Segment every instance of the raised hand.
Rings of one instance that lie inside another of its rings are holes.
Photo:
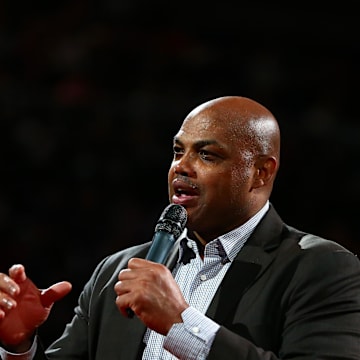
[[[70,283],[65,281],[57,283],[44,290],[38,289],[35,285],[26,275],[23,265],[13,265],[9,271],[9,276],[5,274],[0,274],[0,340],[3,344],[12,346],[21,344],[30,340],[37,327],[46,321],[54,303],[62,298],[69,293],[72,287]]]

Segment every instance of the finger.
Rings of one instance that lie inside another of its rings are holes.
[[[132,290],[132,287],[130,283],[129,285],[127,281],[118,281],[115,285],[114,287],[115,293],[119,296],[129,292]]]
[[[1,291],[11,296],[16,296],[18,293],[19,295],[20,288],[18,284],[15,281],[5,274],[0,274],[0,287]]]
[[[114,290],[117,295],[121,295],[122,291],[122,286],[121,288],[122,283],[123,282],[119,281],[114,285]]]
[[[162,264],[140,258],[131,258],[128,262],[128,269],[133,270],[153,270],[157,269],[166,268],[166,266]]]
[[[53,303],[61,299],[65,296],[71,291],[72,287],[71,283],[70,283],[66,281],[62,281],[53,285],[46,289],[41,291],[40,298],[42,305],[46,308],[47,308],[53,305]]]
[[[116,300],[116,304],[122,315],[126,317],[131,318],[134,316],[134,313],[132,309],[131,309],[126,295],[121,295],[123,296],[117,296]]]
[[[140,258],[131,258],[128,262],[128,268],[131,269],[142,268],[149,265],[150,261]]]
[[[18,283],[24,282],[26,279],[26,275],[24,266],[21,264],[15,264],[14,266],[13,264],[9,270],[9,274],[12,279]]]
[[[0,305],[1,309],[4,313],[4,314],[8,312],[10,310],[16,307],[17,306],[17,302],[12,298],[8,297],[5,295],[1,294],[0,296],[1,302],[0,300]]]
[[[126,280],[130,280],[135,278],[136,277],[136,273],[133,270],[135,269],[123,269],[119,272],[118,279],[118,280],[122,281]]]
[[[117,293],[116,303],[119,309],[124,316],[129,318],[133,318],[135,314],[132,309],[128,306],[123,305],[125,299],[124,294],[128,293],[130,289],[126,289],[124,285],[124,282],[120,281],[119,281],[115,284],[114,288],[116,295]]]

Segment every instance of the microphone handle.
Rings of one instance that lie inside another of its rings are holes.
[[[170,252],[176,241],[174,235],[164,231],[159,231],[154,234],[153,238],[152,243],[148,252],[145,259],[151,261],[158,263],[164,264]]]

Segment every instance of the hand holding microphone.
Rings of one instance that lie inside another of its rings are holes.
[[[182,321],[180,314],[189,306],[186,302],[169,269],[163,265],[177,240],[182,233],[185,227],[187,219],[187,214],[185,208],[179,205],[171,204],[164,210],[157,223],[151,245],[145,260],[138,258],[129,259],[128,268],[121,271],[119,275],[119,279],[114,288],[117,295],[116,304],[119,309],[125,316],[129,316],[129,310],[134,313],[150,328],[165,335],[174,323]]]

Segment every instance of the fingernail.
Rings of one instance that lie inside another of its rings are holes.
[[[17,291],[17,288],[14,286],[13,285],[9,285],[9,291],[12,296],[16,295]],[[11,279],[7,277],[5,277],[4,280],[5,281],[8,283],[12,280]]]
[[[11,286],[10,286],[9,290],[11,295],[13,296],[16,295],[17,291],[17,289],[15,287]]]
[[[2,301],[4,305],[5,305],[7,309],[12,309],[14,305],[11,301],[5,298],[3,298]]]

